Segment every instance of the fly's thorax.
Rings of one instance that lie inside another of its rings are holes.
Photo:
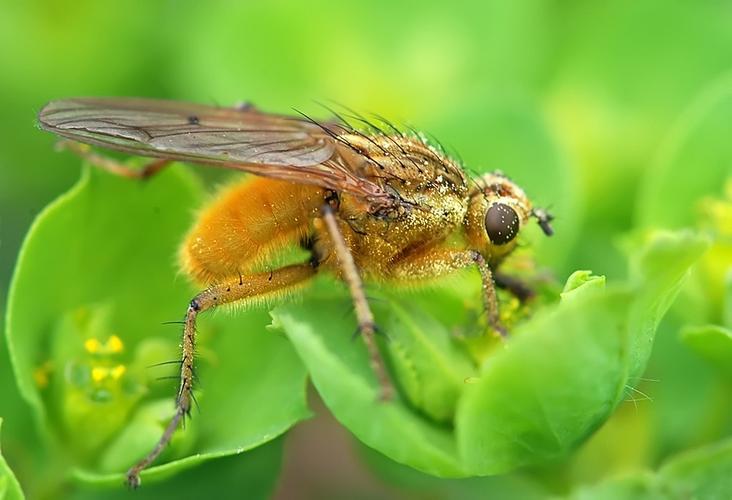
[[[524,227],[532,213],[532,206],[523,190],[508,178],[499,173],[489,173],[478,179],[471,193],[467,212],[464,223],[465,232],[470,246],[484,254],[490,261],[495,262],[499,261],[507,255],[515,248],[520,230]]]
[[[361,175],[383,186],[388,190],[395,190],[408,201],[410,194],[425,191],[433,191],[441,195],[466,196],[468,191],[467,178],[460,166],[446,155],[419,139],[411,136],[378,134],[374,135],[346,134],[339,137],[343,144],[349,145],[341,147],[343,156]]]
[[[425,228],[435,230],[437,226],[450,226],[461,223],[467,206],[468,194],[468,180],[460,166],[447,156],[416,137],[395,134],[391,135],[379,134],[373,135],[347,134],[340,137],[349,145],[350,154],[354,157],[349,160],[348,151],[342,153],[360,175],[381,186],[395,201],[393,205],[369,214],[384,221],[394,221],[417,230]]]
[[[467,210],[467,197],[460,197],[453,194],[441,195],[431,191],[412,193],[409,202],[401,203],[397,209],[388,213],[372,213],[367,210],[361,199],[344,193],[340,195],[339,216],[354,234],[355,238],[370,248],[363,251],[369,252],[385,243],[397,253],[407,247],[420,246],[436,240],[443,239],[453,233],[459,232]]]
[[[367,201],[341,192],[340,215],[361,239],[368,240],[371,246],[375,237],[398,250],[444,237],[460,228],[467,209],[468,197],[468,179],[458,164],[417,137],[401,135],[347,133],[340,136],[339,155],[359,175],[379,185],[395,201],[391,204],[374,210]]]

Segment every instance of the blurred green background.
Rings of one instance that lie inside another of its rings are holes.
[[[663,221],[663,203],[648,202],[646,197],[665,198],[673,206],[674,193],[658,194],[679,135],[732,88],[732,4],[726,1],[664,2],[659,0],[600,2],[533,0],[510,2],[331,2],[326,0],[253,2],[134,1],[130,2],[1,0],[0,13],[0,305],[5,303],[8,284],[23,236],[39,210],[75,182],[81,162],[71,154],[54,152],[54,138],[36,129],[35,114],[47,100],[68,96],[135,95],[227,104],[248,100],[265,110],[288,112],[294,107],[324,116],[314,101],[336,101],[362,111],[379,113],[428,131],[457,152],[468,166],[503,169],[522,183],[538,203],[558,207],[557,237],[542,247],[561,282],[572,269],[590,269],[611,279],[625,276],[622,239],[637,227],[696,225],[696,215]],[[534,471],[532,482],[541,491],[566,492],[571,485],[595,482],[618,472],[653,467],[676,452],[730,435],[730,382],[678,341],[677,331],[685,321],[719,321],[721,306],[702,306],[705,281],[696,296],[683,300],[661,329],[643,390],[652,400],[626,404],[573,461],[557,470]],[[379,496],[434,498],[459,494],[467,483],[424,491],[390,481],[390,475],[361,456],[329,464],[344,471],[311,468],[308,477],[297,471],[315,456],[341,452],[349,440],[324,417],[295,431],[288,445],[280,496],[296,498]],[[24,478],[28,442],[20,443],[12,437],[33,435],[25,406],[16,393],[4,344],[0,348],[0,399],[4,454]],[[730,114],[723,113],[711,124],[709,165],[693,165],[688,169],[718,168],[718,181],[730,176]],[[723,197],[721,181],[696,189],[696,197]],[[562,177],[548,178],[543,162],[562,165]],[[496,158],[506,159],[507,165],[489,163]],[[537,152],[551,151],[551,159]]]

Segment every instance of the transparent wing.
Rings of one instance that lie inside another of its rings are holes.
[[[344,161],[339,161],[336,140],[316,123],[293,117],[263,113],[250,107],[226,108],[170,101],[135,98],[73,98],[49,102],[40,112],[38,119],[42,128],[69,139],[141,156],[159,157],[205,164],[212,164],[299,183],[313,184],[339,191],[348,191],[375,202],[384,201],[388,196],[378,185],[355,174]]]

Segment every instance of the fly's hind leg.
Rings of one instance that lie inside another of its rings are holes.
[[[392,399],[394,394],[394,388],[388,375],[375,338],[376,329],[373,315],[368,304],[361,277],[352,255],[339,228],[338,222],[332,208],[326,204],[322,209],[323,218],[333,245],[342,273],[351,294],[358,323],[358,330],[364,340],[368,351],[370,364],[376,376],[380,386],[380,399],[386,401]]]
[[[170,164],[172,160],[163,158],[150,161],[141,168],[132,168],[110,157],[99,154],[93,151],[91,147],[85,144],[80,143],[68,140],[60,140],[57,146],[59,150],[68,150],[74,153],[94,166],[116,175],[133,179],[148,179]]]
[[[154,461],[169,443],[175,431],[180,423],[190,411],[193,397],[194,357],[195,349],[196,321],[198,314],[223,304],[246,303],[249,299],[281,296],[302,285],[315,274],[316,270],[311,264],[290,265],[274,271],[232,278],[231,280],[212,286],[198,294],[189,304],[185,317],[182,344],[180,383],[176,401],[176,411],[154,448],[142,459],[127,471],[127,484],[135,489],[140,483],[140,473]]]

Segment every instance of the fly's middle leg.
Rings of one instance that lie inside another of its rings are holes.
[[[363,283],[352,255],[339,228],[338,222],[332,208],[326,204],[322,209],[323,219],[334,248],[343,277],[349,289],[358,323],[358,329],[367,347],[370,365],[376,376],[380,387],[380,399],[386,401],[392,399],[394,395],[394,389],[386,370],[385,365],[375,339],[376,329],[373,314],[370,309],[364,290]]]
[[[196,320],[200,313],[224,304],[246,303],[247,299],[282,296],[305,284],[315,273],[316,269],[308,263],[283,267],[275,271],[235,277],[219,284],[214,285],[199,293],[190,303],[186,312],[182,342],[180,381],[176,402],[176,411],[154,448],[142,459],[127,471],[127,484],[135,489],[140,483],[140,473],[156,459],[169,443],[180,422],[189,414],[193,397],[194,363],[196,336]]]

